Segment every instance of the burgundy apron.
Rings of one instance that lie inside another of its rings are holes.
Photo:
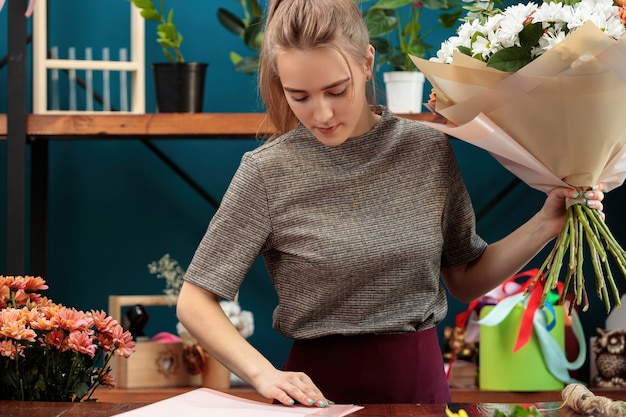
[[[436,327],[425,331],[397,334],[380,334],[347,336],[335,335],[309,340],[295,341],[282,370],[305,372],[328,399],[337,403],[365,404],[408,403],[446,403],[451,401],[449,386],[445,376],[442,354],[439,345]]]

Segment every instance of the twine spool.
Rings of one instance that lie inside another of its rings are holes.
[[[621,401],[614,401],[606,397],[593,394],[588,388],[581,384],[569,384],[563,388],[561,395],[565,405],[570,406],[576,413],[591,415],[603,415],[609,417],[626,417],[626,410],[625,403]]]

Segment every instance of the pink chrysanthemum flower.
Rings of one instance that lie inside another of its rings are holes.
[[[24,290],[28,292],[33,292],[45,290],[49,288],[47,284],[45,284],[45,279],[44,281],[41,277],[27,276],[26,275],[25,280]]]
[[[87,355],[94,359],[97,348],[97,345],[93,343],[93,340],[89,332],[83,331],[75,331],[71,332],[67,340],[67,345],[72,351]]]
[[[31,276],[0,276],[0,366],[7,375],[0,379],[0,400],[82,401],[85,396],[89,399],[98,385],[115,386],[114,378],[107,369],[101,369],[95,366],[101,363],[107,364],[114,352],[127,358],[134,351],[135,345],[129,332],[124,332],[119,323],[103,311],[92,310],[87,313],[55,303],[38,292],[48,288],[43,278]],[[48,379],[51,372],[64,381],[59,384],[41,384],[39,379],[33,380],[26,368],[34,368]],[[90,389],[84,390],[86,384]]]
[[[55,348],[59,350],[64,350],[64,346],[63,346],[65,338],[65,331],[57,329],[52,331],[45,336],[42,337],[42,344],[43,346]]]
[[[97,332],[111,334],[114,327],[119,326],[118,321],[109,316],[102,310],[98,311],[92,310],[91,314],[94,324],[96,328]]]
[[[75,308],[63,308],[56,313],[56,317],[58,320],[58,324],[60,328],[69,332],[80,330],[86,330],[90,328],[94,321],[87,315],[84,312],[76,310]]]
[[[17,309],[0,310],[0,335],[10,339],[34,342],[36,335],[35,331],[27,327],[28,322],[25,317],[26,317],[22,311]]]
[[[0,342],[0,356],[7,357],[12,360],[15,359],[16,353],[17,352],[16,347],[16,343],[11,340],[3,340],[1,341]]]
[[[128,358],[135,349],[135,342],[132,337],[131,333],[128,331],[123,331],[122,326],[115,327],[114,336],[114,341],[117,349],[115,354]]]
[[[110,389],[115,388],[116,384],[116,382],[114,376],[109,372],[102,372],[99,377],[99,383],[104,386],[106,386]]]

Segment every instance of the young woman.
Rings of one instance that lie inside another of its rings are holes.
[[[269,7],[259,75],[260,89],[270,118],[279,135],[245,156],[187,271],[178,304],[178,316],[184,325],[212,355],[267,398],[286,404],[299,403],[324,407],[331,401],[354,403],[441,403],[451,401],[435,326],[447,313],[445,285],[454,297],[469,303],[523,268],[560,230],[564,220],[566,199],[577,195],[574,189],[557,188],[550,192],[542,209],[521,227],[502,240],[489,245],[476,234],[473,209],[446,136],[419,123],[394,116],[368,99],[375,54],[359,11],[352,0],[272,0]],[[280,300],[273,317],[273,328],[295,341],[283,369],[278,370],[237,332],[218,305],[220,297],[233,299],[254,259],[262,253]],[[590,206],[602,211],[601,186],[585,195]]]

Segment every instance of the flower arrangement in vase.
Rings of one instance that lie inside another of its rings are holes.
[[[108,364],[114,355],[129,357],[136,347],[130,333],[103,311],[92,310],[85,312],[54,303],[39,292],[49,288],[41,277],[25,276],[0,276],[0,400],[53,401],[78,401],[92,399],[95,389],[100,385],[114,387],[115,383]]]

